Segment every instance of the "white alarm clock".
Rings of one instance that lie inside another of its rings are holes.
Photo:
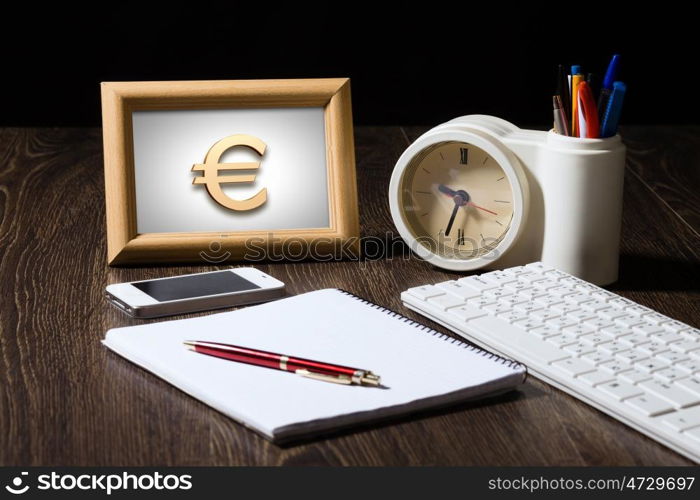
[[[419,137],[399,158],[390,180],[389,199],[392,218],[400,234],[416,254],[438,267],[457,271],[511,267],[539,260],[597,284],[606,284],[617,280],[625,149],[619,136],[603,139],[583,139],[558,135],[554,132],[523,130],[501,119],[483,115],[471,115],[458,118],[434,128]]]

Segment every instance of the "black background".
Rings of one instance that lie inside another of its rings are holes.
[[[695,71],[698,27],[696,17],[681,4],[659,3],[648,9],[638,4],[578,2],[562,9],[562,3],[458,2],[381,3],[329,2],[312,5],[288,1],[282,7],[270,2],[125,2],[48,5],[30,2],[8,9],[1,20],[0,53],[2,63],[0,125],[100,125],[99,81],[125,80],[237,79],[351,76],[356,124],[435,124],[466,113],[494,114],[520,125],[545,125],[551,121],[551,100],[557,63],[581,63],[586,71],[603,72],[613,51],[623,54],[623,77],[629,88],[622,123],[696,123]]]

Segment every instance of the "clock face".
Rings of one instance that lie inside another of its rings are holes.
[[[510,229],[513,216],[513,191],[505,171],[487,152],[473,145],[461,142],[442,142],[429,147],[414,157],[407,167],[402,181],[401,200],[405,222],[418,243],[444,258],[464,260],[480,257],[493,250],[503,239]]]

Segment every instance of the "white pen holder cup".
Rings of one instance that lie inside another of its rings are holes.
[[[521,264],[527,261],[539,260],[595,284],[604,285],[616,281],[618,276],[619,252],[626,148],[618,135],[601,139],[588,139],[563,136],[553,132],[519,131],[532,134],[533,142],[515,139],[512,143],[507,135],[503,138],[516,155],[520,156],[528,178],[530,199],[527,221],[520,242],[497,263],[498,267]]]
[[[610,284],[618,278],[619,250],[623,203],[623,190],[626,148],[618,135],[602,139],[585,139],[562,136],[552,131],[547,134],[546,163],[548,171],[539,177],[547,195],[545,202],[548,234],[545,234],[543,245],[543,261],[548,262],[588,281],[600,284]]]

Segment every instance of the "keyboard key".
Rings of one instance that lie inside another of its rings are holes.
[[[462,278],[457,280],[459,284],[473,289],[479,292],[481,292],[495,288],[498,286],[485,280],[478,276],[469,276],[471,277]]]
[[[654,355],[658,355],[668,351],[668,346],[660,342],[656,341],[650,341],[652,342],[645,343],[639,346],[638,350],[650,356]]]
[[[613,341],[614,339],[610,336],[607,335],[600,332],[595,332],[586,335],[580,336],[579,340],[590,345],[597,346],[604,343]]]
[[[668,350],[657,354],[656,353],[656,357],[661,360],[670,364],[676,364],[690,359],[686,355],[672,351]],[[700,366],[700,362],[696,364]]]
[[[447,281],[445,282],[439,283],[435,286],[441,290],[452,294],[462,298],[466,300],[470,298],[477,297],[481,294],[474,289],[464,286],[456,281]]]
[[[514,326],[516,326],[521,329],[528,331],[534,329],[544,326],[543,323],[534,320],[528,319],[523,320],[514,322]],[[552,334],[557,334],[560,332],[555,332]]]
[[[648,356],[636,350],[627,350],[617,353],[615,356],[615,358],[628,363],[632,364],[637,362],[648,358]]]
[[[676,362],[674,366],[690,374],[700,372],[700,361],[693,359],[689,359],[684,361]]]
[[[651,342],[649,338],[639,334],[632,334],[630,335],[623,336],[617,339],[620,342],[624,345],[627,345],[631,347],[636,347],[641,345],[647,343]]]
[[[535,262],[525,265],[525,268],[533,272],[538,273],[544,273],[548,271],[555,270],[555,268],[551,266],[545,264],[541,262]]]
[[[529,284],[518,281],[519,282],[514,282],[506,284],[501,288],[513,294],[518,294],[521,292],[532,290]]]
[[[523,274],[531,273],[532,271],[528,269],[523,266],[516,266],[514,267],[513,267],[502,270],[504,273],[512,275],[519,276]]]
[[[633,369],[633,370],[620,373],[619,377],[620,379],[633,384],[636,384],[640,382],[653,379],[650,374],[637,370]]]
[[[493,304],[495,304],[495,302],[489,299],[487,299],[482,297],[478,297],[476,298],[468,299],[466,303],[472,307],[473,307],[481,309],[488,305]]]
[[[604,363],[613,361],[613,356],[597,351],[592,353],[581,356],[581,359],[592,365],[596,366]]]
[[[502,288],[495,288],[493,289],[487,290],[483,292],[483,297],[496,301],[505,296],[512,295],[512,293]]]
[[[669,366],[665,363],[659,360],[656,360],[652,358],[648,358],[635,363],[635,368],[643,371],[648,373],[652,373],[656,371],[661,370]]]
[[[567,352],[573,356],[577,356],[578,357],[590,353],[595,352],[595,347],[585,343],[581,342],[577,342],[577,343],[566,346],[562,349]]]
[[[509,306],[513,307],[520,304],[529,304],[529,301],[523,298],[518,295],[512,294],[508,294],[510,295],[503,296],[497,301],[501,303],[509,305]]]
[[[512,275],[498,271],[494,271],[487,273],[481,274],[480,277],[484,280],[490,283],[498,285],[502,285],[506,283],[514,282],[518,281],[518,278]]]
[[[687,340],[689,340],[700,341],[700,330],[696,329],[692,329],[688,330],[685,330],[678,333]]]
[[[596,330],[599,330],[613,325],[611,321],[596,317],[591,319],[586,320],[582,323]]]
[[[593,386],[604,383],[613,381],[616,379],[608,373],[598,370],[586,373],[579,376],[578,379],[589,385]]]
[[[555,296],[545,295],[535,299],[535,302],[539,304],[544,307],[549,308],[556,304],[562,303],[564,301],[560,298]]]
[[[608,302],[612,307],[623,309],[637,305],[635,302],[629,300],[622,297],[617,297],[619,298],[609,300]]]
[[[550,326],[545,326],[543,325],[529,330],[529,332],[539,337],[539,338],[546,339],[560,334],[560,331]]]
[[[564,333],[570,333],[575,335],[578,337],[585,335],[590,334],[595,332],[595,330],[585,325],[579,324],[566,327],[563,330]]]
[[[626,327],[619,325],[614,324],[609,326],[601,328],[600,331],[617,338],[627,335],[631,334],[632,330]]]
[[[644,391],[637,386],[621,381],[613,381],[597,385],[596,388],[620,401],[631,397],[643,395]]]
[[[665,333],[656,333],[649,335],[652,339],[661,341],[666,344],[670,344],[676,342],[680,342],[686,339],[677,333],[667,332]]]
[[[663,332],[663,329],[659,326],[655,325],[651,323],[643,323],[632,327],[632,330],[637,333],[648,336],[654,333]]]
[[[700,342],[695,341],[691,341],[683,340],[685,341],[673,343],[669,346],[672,350],[683,353],[689,353],[700,349]]]
[[[523,312],[529,314],[534,311],[542,309],[542,306],[530,301],[525,300],[525,301],[514,306],[514,310]],[[522,295],[518,295],[518,296],[522,298]]]
[[[538,298],[546,296],[546,294],[541,291],[534,289],[527,289],[519,292],[518,295],[527,300],[532,301]],[[542,307],[541,305],[537,304],[538,308]]]
[[[522,331],[512,325],[506,324],[501,320],[492,316],[484,316],[470,321],[470,325],[484,332],[490,342],[504,345],[520,353],[524,357],[521,359],[530,359],[537,363],[548,364],[571,356],[553,345],[544,341],[533,339],[533,336],[525,336],[519,333]]]
[[[572,320],[567,317],[560,316],[552,319],[545,320],[545,324],[547,324],[551,326],[562,330],[567,327],[575,325],[577,321]]]
[[[552,268],[554,269],[547,270],[542,272],[543,275],[550,279],[554,279],[559,280],[564,278],[568,278],[570,275],[560,270],[556,269]]]
[[[511,312],[512,308],[499,302],[486,305],[481,308],[489,314],[496,316],[505,313]]]
[[[632,370],[632,365],[620,361],[614,360],[611,362],[603,363],[599,365],[600,369],[605,371],[614,375],[627,371]]]
[[[667,402],[657,397],[650,394],[644,394],[644,395],[633,397],[624,401],[626,403],[646,416],[651,417],[667,413],[674,410],[673,406]]]
[[[561,285],[554,287],[547,290],[547,293],[558,296],[558,297],[563,298],[570,295],[578,293],[568,287]]]
[[[526,320],[527,316],[520,312],[515,312],[511,310],[503,313],[498,314],[498,317],[509,323],[513,323],[517,321]]]
[[[463,306],[455,308],[450,309],[449,312],[452,315],[461,320],[466,321],[479,317],[487,315],[485,311],[467,305],[463,305]]]
[[[605,302],[597,300],[592,300],[594,301],[589,301],[581,304],[581,307],[586,310],[593,312],[597,312],[602,310],[612,308]]]
[[[605,302],[618,298],[618,295],[603,289],[599,289],[591,292],[590,291],[589,296],[597,300]]]
[[[548,279],[540,274],[536,274],[534,273],[532,274],[521,275],[518,279],[518,280],[526,283],[532,286],[537,282],[542,281]]]
[[[581,374],[589,372],[594,371],[594,367],[578,359],[572,358],[554,362],[551,366],[561,371],[565,374],[569,376],[574,377]]]
[[[443,290],[431,285],[426,285],[408,289],[406,292],[411,295],[421,300],[427,300],[428,298],[440,296],[446,294]]]
[[[544,280],[537,281],[533,283],[534,287],[545,291],[549,294],[549,290],[555,289],[561,285],[554,279],[546,279]]]
[[[596,300],[586,294],[581,292],[571,295],[565,297],[565,301],[571,303],[580,305],[589,302]]]
[[[683,371],[673,367],[669,367],[655,372],[654,371],[653,375],[656,379],[666,383],[671,383],[689,376]]]
[[[602,344],[599,346],[599,350],[604,353],[608,354],[613,355],[619,352],[624,351],[629,349],[629,347],[622,344],[618,340]]]
[[[646,313],[642,316],[642,320],[658,325],[671,320],[669,318],[659,313],[651,311]]]
[[[561,334],[546,339],[546,341],[556,346],[561,347],[572,344],[577,343],[577,339],[575,336],[567,334]]]
[[[575,320],[580,323],[590,319],[592,319],[596,316],[595,313],[581,309],[574,311],[567,314],[568,318]]]
[[[559,317],[559,314],[554,312],[549,309],[541,309],[530,313],[529,317],[535,320],[540,321],[546,323],[548,320]]]
[[[678,385],[680,381],[676,383],[669,384],[653,379],[652,380],[641,382],[639,387],[671,403],[678,408],[688,407],[696,404],[700,402],[700,394],[693,393],[683,388]]]
[[[641,316],[650,312],[654,312],[649,309],[643,306],[636,304],[624,308],[626,312],[634,315]],[[646,318],[642,318],[645,320],[646,322]]]
[[[664,329],[670,332],[677,333],[690,329],[689,325],[676,320],[670,320],[662,325]]]
[[[645,322],[638,316],[630,314],[626,314],[625,316],[619,317],[614,320],[616,324],[626,327],[630,328],[641,324]]]
[[[610,307],[607,308],[598,312],[599,316],[605,319],[613,321],[614,320],[621,317],[626,316],[626,313],[622,310]]]
[[[696,395],[700,395],[700,377],[696,376],[687,378],[680,379],[675,381],[675,384],[684,389],[687,390]]]
[[[696,406],[696,407],[684,409],[674,412],[662,418],[662,422],[670,428],[679,432],[696,427],[700,426],[700,407]]]
[[[562,315],[567,315],[574,312],[579,311],[583,311],[575,305],[563,302],[552,306],[552,310]],[[574,321],[578,323],[578,319]]]
[[[465,304],[464,300],[458,297],[451,295],[446,294],[430,298],[426,301],[433,306],[438,308],[443,311],[445,311],[451,308],[459,306]]]

